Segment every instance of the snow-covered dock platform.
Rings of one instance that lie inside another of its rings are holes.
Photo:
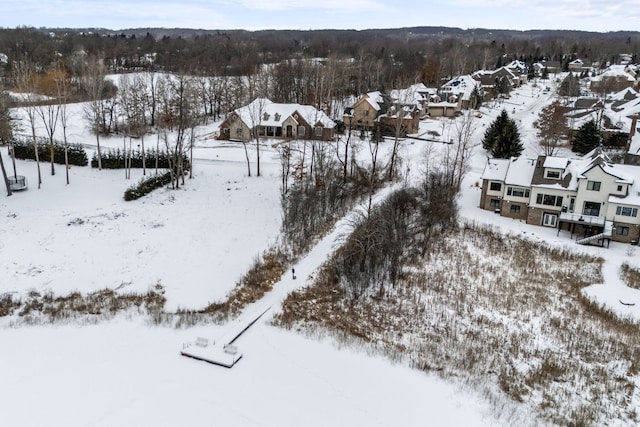
[[[228,368],[232,367],[244,356],[238,350],[237,346],[233,344],[236,340],[254,324],[270,309],[270,306],[247,314],[242,316],[234,322],[230,329],[225,332],[220,339],[210,342],[207,338],[200,337],[193,343],[186,343],[180,353],[183,356],[203,361]]]
[[[187,357],[228,368],[232,367],[242,358],[242,354],[237,352],[237,348],[234,346],[229,347],[225,346],[219,346],[214,343],[211,345],[199,345],[197,342],[195,346],[187,347],[181,351],[181,355]]]

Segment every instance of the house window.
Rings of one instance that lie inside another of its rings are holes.
[[[600,211],[601,203],[598,202],[584,201],[583,215],[598,216],[599,216]]]
[[[622,185],[618,185],[617,188],[617,192],[621,192],[623,191],[623,187]]]
[[[501,186],[502,184],[498,182],[491,182],[490,185],[490,190],[493,191],[499,191],[501,190]]]
[[[298,136],[300,137],[304,137],[305,135],[305,127],[303,126],[299,126],[298,129]]]
[[[616,234],[625,236],[629,235],[629,227],[625,226],[617,226],[616,229]]]
[[[510,208],[510,212],[513,214],[519,214],[521,211],[521,206],[519,205],[511,205]]]
[[[600,191],[601,183],[602,182],[594,181],[588,181],[587,184],[587,190],[596,191]]]
[[[547,170],[546,173],[546,178],[553,179],[560,179],[560,172],[558,171]]]
[[[563,197],[561,196],[550,195],[544,194],[538,194],[536,199],[536,203],[541,205],[554,206],[561,206],[562,204]]]
[[[369,114],[369,110],[365,110],[364,113],[365,116],[368,116]]]
[[[515,197],[524,197],[528,198],[530,194],[529,189],[522,188],[516,187],[507,187],[507,195]]]
[[[618,206],[616,209],[616,215],[626,216],[637,217],[638,209],[636,208]]]
[[[263,126],[259,126],[258,129],[258,135],[261,136],[265,136],[266,134],[266,128]]]
[[[322,137],[323,135],[323,128],[321,127],[316,127],[315,130],[315,135],[318,137]]]
[[[490,202],[490,207],[495,209],[499,209],[500,207],[500,200],[498,199],[491,199]]]
[[[239,138],[240,137],[243,135],[243,130],[241,127],[236,129],[236,134]]]

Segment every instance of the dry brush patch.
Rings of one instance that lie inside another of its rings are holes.
[[[62,296],[57,296],[50,292],[42,294],[36,291],[31,292],[21,298],[14,298],[9,295],[0,296],[0,317],[12,316],[12,324],[39,324],[58,323],[71,321],[92,322],[110,319],[120,312],[132,311],[149,315],[154,323],[159,323],[163,318],[166,299],[164,295],[164,289],[159,282],[154,287],[144,294],[132,293],[119,293],[111,289],[105,289],[85,294],[75,292]]]
[[[635,385],[640,364],[640,337],[638,325],[617,318],[605,309],[583,297],[580,291],[585,286],[602,281],[600,269],[602,260],[495,232],[489,228],[467,225],[432,242],[424,258],[413,260],[403,268],[402,278],[395,287],[382,286],[366,297],[354,298],[342,288],[329,261],[311,287],[291,295],[284,304],[282,314],[275,320],[280,326],[307,331],[326,331],[349,341],[363,342],[394,359],[407,361],[416,368],[436,372],[445,377],[455,377],[480,388],[493,402],[504,401],[500,396],[533,408],[540,421],[563,426],[596,426],[611,418],[633,425],[638,421],[635,407],[640,397]]]
[[[640,289],[640,271],[626,263],[622,263],[620,274],[623,281],[630,287],[634,289]]]
[[[272,289],[274,284],[279,281],[292,261],[290,255],[277,248],[273,248],[263,254],[260,258],[256,258],[250,268],[223,301],[211,303],[199,310],[189,310],[181,309],[176,312],[177,319],[175,327],[186,327],[211,321],[220,323],[238,315],[244,307],[259,300]]]

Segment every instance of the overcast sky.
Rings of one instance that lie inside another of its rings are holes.
[[[20,26],[85,28],[90,27],[101,27],[115,30],[140,27],[178,27],[204,29],[342,29],[392,28],[412,26],[441,26],[466,28],[525,29],[567,29],[597,31],[640,30],[640,0],[428,0],[173,0],[0,0],[0,27],[13,28]]]

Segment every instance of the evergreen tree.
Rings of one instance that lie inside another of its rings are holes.
[[[519,156],[523,152],[523,147],[517,126],[514,120],[508,117],[507,111],[503,109],[501,113],[486,131],[482,143],[485,150],[489,151],[494,158],[507,158]]]
[[[559,91],[560,96],[578,97],[580,93],[580,85],[578,77],[574,76],[573,73],[569,73],[563,81],[560,86]]]
[[[481,106],[484,98],[479,89],[478,85],[476,85],[473,89],[470,96],[470,108],[478,110]]]
[[[533,64],[529,64],[527,68],[527,78],[528,80],[532,80],[534,79],[536,75],[535,70],[533,66]]]
[[[549,72],[547,67],[543,67],[541,73],[541,79],[543,80],[547,80],[549,77]]]
[[[572,151],[583,154],[585,154],[602,144],[603,140],[603,137],[594,119],[585,123],[578,129],[578,130],[573,141]]]

